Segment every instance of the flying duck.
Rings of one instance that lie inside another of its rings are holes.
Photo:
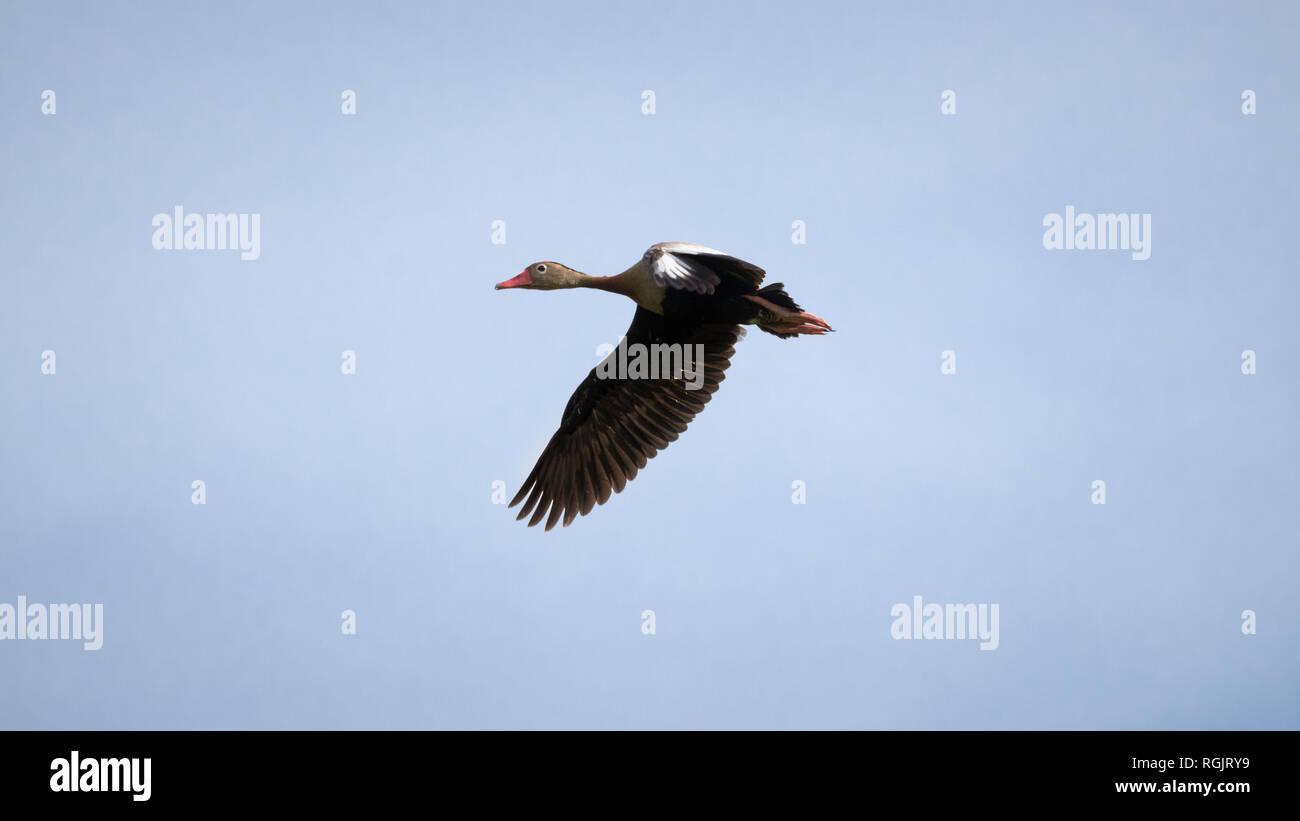
[[[638,304],[632,322],[619,346],[583,380],[569,400],[558,428],[509,506],[525,502],[516,519],[531,515],[529,527],[546,520],[546,531],[562,520],[564,527],[622,490],[650,460],[679,436],[716,391],[747,324],[781,338],[822,334],[833,330],[826,321],[802,310],[778,283],[761,287],[766,271],[746,261],[691,242],[665,242],[651,246],[633,266],[614,276],[590,276],[553,261],[533,263],[519,274],[494,286],[498,289],[552,290],[574,288],[592,288],[624,295]]]

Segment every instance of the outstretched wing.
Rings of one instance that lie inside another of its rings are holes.
[[[592,370],[571,397],[558,428],[509,507],[526,500],[517,518],[522,519],[532,513],[529,527],[545,520],[548,531],[562,518],[564,527],[609,499],[612,493],[620,492],[646,463],[680,435],[717,389],[743,330],[737,325],[711,325],[684,327],[639,306],[623,344],[660,344],[702,345],[704,359],[693,366],[702,370],[702,381],[698,378],[630,378],[620,372],[617,378],[601,378],[602,366]],[[687,389],[689,384],[699,384],[698,389]],[[619,356],[618,348],[610,356]]]
[[[646,251],[644,257],[655,285],[712,295],[724,277],[734,277],[756,289],[760,285],[765,275],[764,270],[752,264],[711,248],[688,242],[667,242],[654,245]]]

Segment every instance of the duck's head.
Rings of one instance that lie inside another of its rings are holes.
[[[495,285],[496,289],[518,288],[540,290],[549,290],[578,287],[582,282],[584,275],[557,262],[546,261],[534,263],[515,276]]]

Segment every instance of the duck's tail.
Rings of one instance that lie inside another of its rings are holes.
[[[801,335],[821,335],[834,330],[827,322],[819,317],[803,311],[784,290],[782,283],[773,283],[762,288],[754,294],[744,295],[743,298],[757,305],[753,318],[747,323],[757,325],[761,330],[782,338],[788,338]]]

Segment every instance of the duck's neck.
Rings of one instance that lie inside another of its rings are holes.
[[[631,299],[639,305],[657,313],[661,310],[663,289],[655,286],[639,263],[619,274],[610,276],[590,276],[583,274],[577,287],[586,287],[623,295]]]

